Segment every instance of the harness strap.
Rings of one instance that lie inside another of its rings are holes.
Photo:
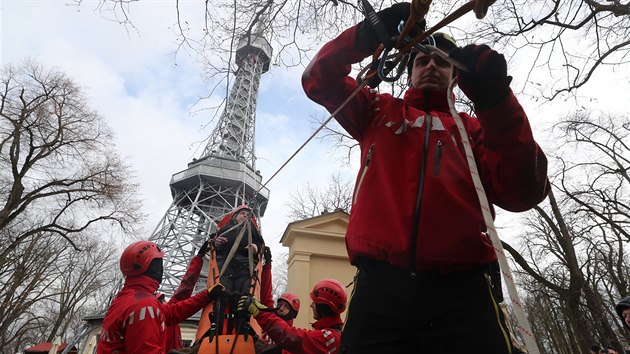
[[[246,227],[242,227],[236,238],[234,243],[224,262],[221,270],[219,275],[219,279],[223,275],[232,259],[237,250],[240,245],[240,242],[246,230]],[[228,230],[228,231],[234,228],[236,225],[235,226]]]
[[[447,91],[447,95],[450,112],[456,123],[461,138],[470,172],[481,207],[483,217],[500,265],[501,270],[507,286],[509,295],[516,315],[518,328],[523,337],[526,348],[530,354],[539,354],[540,352],[534,337],[533,333],[517,291],[511,271],[500,239],[494,224],[489,202],[480,177],[468,134],[461,118],[454,105],[452,91],[457,79],[453,79],[450,84]]]
[[[371,5],[368,0],[361,0],[364,12],[366,18],[375,30],[385,48],[390,48],[394,47],[394,43],[391,38],[389,33]]]

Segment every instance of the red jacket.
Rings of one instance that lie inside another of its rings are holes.
[[[271,263],[267,264],[263,264],[262,269],[262,273],[260,279],[260,295],[261,303],[270,308],[275,307],[275,304],[273,299],[272,290],[272,282]]]
[[[262,271],[260,283],[260,295],[261,303],[270,308],[274,308],[276,305],[273,299],[272,292],[272,282],[271,267],[271,263],[262,265]],[[267,333],[263,331],[261,335],[261,339],[266,343],[272,344],[274,342]],[[292,326],[294,321],[293,319],[284,321],[290,326]]]
[[[203,291],[188,299],[174,304],[162,304],[156,299],[154,294],[159,284],[156,280],[144,275],[127,278],[123,287],[115,297],[104,319],[97,349],[97,354],[107,354],[111,353],[124,354],[160,354],[165,353],[165,341],[166,337],[164,333],[166,325],[178,323],[187,318],[202,308],[210,301],[207,292]]]
[[[168,303],[171,305],[183,300],[190,298],[199,277],[201,269],[203,265],[203,261],[202,257],[194,256],[184,276],[180,285],[171,298]],[[182,348],[183,344],[180,330],[179,322],[166,327],[166,340],[165,351],[167,354],[170,350]]]
[[[314,354],[337,353],[339,352],[341,334],[341,326],[344,324],[339,315],[332,317],[325,317],[320,319],[312,324],[313,330],[302,329],[293,327],[272,312],[261,312],[255,319],[261,327],[277,345],[283,349],[283,354]]]
[[[455,122],[449,113],[446,92],[409,88],[402,99],[363,88],[335,117],[344,129],[359,142],[361,150],[361,167],[356,183],[346,242],[349,256],[354,265],[360,256],[383,261],[399,267],[422,270],[446,271],[464,269],[491,262],[496,258],[491,242],[484,232],[486,228]],[[549,188],[546,157],[534,140],[526,115],[512,92],[496,107],[478,113],[477,119],[460,112],[469,135],[481,178],[490,202],[504,209],[515,212],[528,210],[545,198]],[[324,46],[307,68],[302,79],[304,89],[309,98],[333,112],[342,104],[359,85],[349,76],[351,65],[370,55],[355,47],[356,27],[352,27]],[[425,173],[424,186],[420,192],[421,171]],[[418,218],[416,204],[420,197],[421,201]]]

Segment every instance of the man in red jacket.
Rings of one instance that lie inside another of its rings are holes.
[[[321,354],[338,353],[343,322],[340,315],[346,309],[347,296],[342,284],[334,279],[324,279],[317,283],[309,294],[312,300],[311,307],[315,321],[312,325],[314,329],[308,330],[293,327],[252,296],[243,296],[239,302],[238,311],[247,311],[254,317],[263,330],[282,350],[282,354]]]
[[[113,300],[104,319],[97,349],[97,354],[141,354],[165,354],[165,326],[181,322],[202,308],[208,303],[217,299],[223,290],[223,286],[218,284],[187,299],[174,304],[160,304],[154,294],[162,280],[163,270],[162,258],[164,254],[155,243],[148,241],[139,241],[128,246],[124,251],[120,260],[120,267],[123,274],[126,278],[124,285]]]
[[[488,236],[460,134],[448,107],[447,88],[455,73],[460,88],[473,103],[477,118],[459,112],[470,139],[480,178],[490,203],[513,212],[527,211],[545,198],[549,188],[546,157],[534,139],[525,112],[510,89],[506,61],[502,55],[484,45],[468,45],[460,49],[448,35],[436,34],[426,45],[441,49],[469,68],[469,72],[455,71],[451,63],[432,53],[417,52],[411,65],[410,86],[401,99],[364,87],[334,117],[361,147],[361,166],[355,187],[346,241],[350,261],[358,270],[342,338],[342,353],[510,353],[510,339],[489,280],[488,268],[497,258]],[[322,48],[304,72],[302,82],[308,97],[333,112],[359,87],[349,75],[352,65],[371,55],[381,40],[370,23],[365,21],[345,31]],[[377,13],[390,37],[397,33],[398,24],[409,17],[410,3],[400,3]]]

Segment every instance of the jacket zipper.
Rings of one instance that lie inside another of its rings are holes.
[[[442,155],[442,148],[443,144],[440,139],[439,141],[438,139],[436,146],[436,155],[434,165],[434,176],[438,176],[440,171],[440,163]]]
[[[372,144],[369,149],[367,153],[365,163],[358,182],[353,200],[353,204],[355,204],[357,200],[359,193],[360,188],[362,184],[364,178],[367,172],[371,159],[373,151],[375,147],[375,144]]]
[[[422,157],[420,165],[419,182],[415,208],[413,229],[411,236],[411,255],[410,259],[411,263],[410,266],[412,270],[410,278],[415,279],[416,275],[416,255],[417,241],[420,223],[420,218],[422,203],[426,172],[430,133],[432,126],[432,121],[433,117],[427,112],[425,120],[425,131],[423,145]]]

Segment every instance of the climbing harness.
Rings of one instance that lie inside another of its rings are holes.
[[[206,329],[202,332],[198,330],[197,337],[194,346],[199,354],[232,354],[254,353],[254,339],[256,328],[249,324],[250,315],[236,312],[236,307],[229,305],[230,301],[223,303],[225,301],[214,301],[211,312],[207,307],[202,313],[202,319],[208,324]],[[216,248],[212,249],[211,264],[208,271],[208,280],[217,281],[224,275],[238,250],[244,237],[247,237],[247,245],[253,245],[252,233],[257,226],[252,216],[243,224],[229,225],[229,221],[233,217],[235,209],[221,216],[217,223],[219,235],[224,235],[240,227],[232,245],[219,271],[216,261]],[[247,293],[251,296],[255,293],[257,285],[260,281],[258,275],[258,271],[255,267],[254,260],[255,253],[252,247],[248,247],[247,268],[250,279]],[[225,311],[229,308],[229,313]]]
[[[521,301],[516,288],[512,273],[503,248],[502,244],[495,227],[490,206],[478,170],[468,134],[461,118],[455,107],[452,92],[453,88],[457,82],[454,78],[449,85],[447,95],[450,112],[456,123],[461,138],[470,172],[481,207],[485,224],[500,265],[500,269],[508,289],[508,293],[515,312],[517,325],[522,336],[526,348],[530,354],[539,354],[540,352],[536,342],[529,322],[527,318]]]

